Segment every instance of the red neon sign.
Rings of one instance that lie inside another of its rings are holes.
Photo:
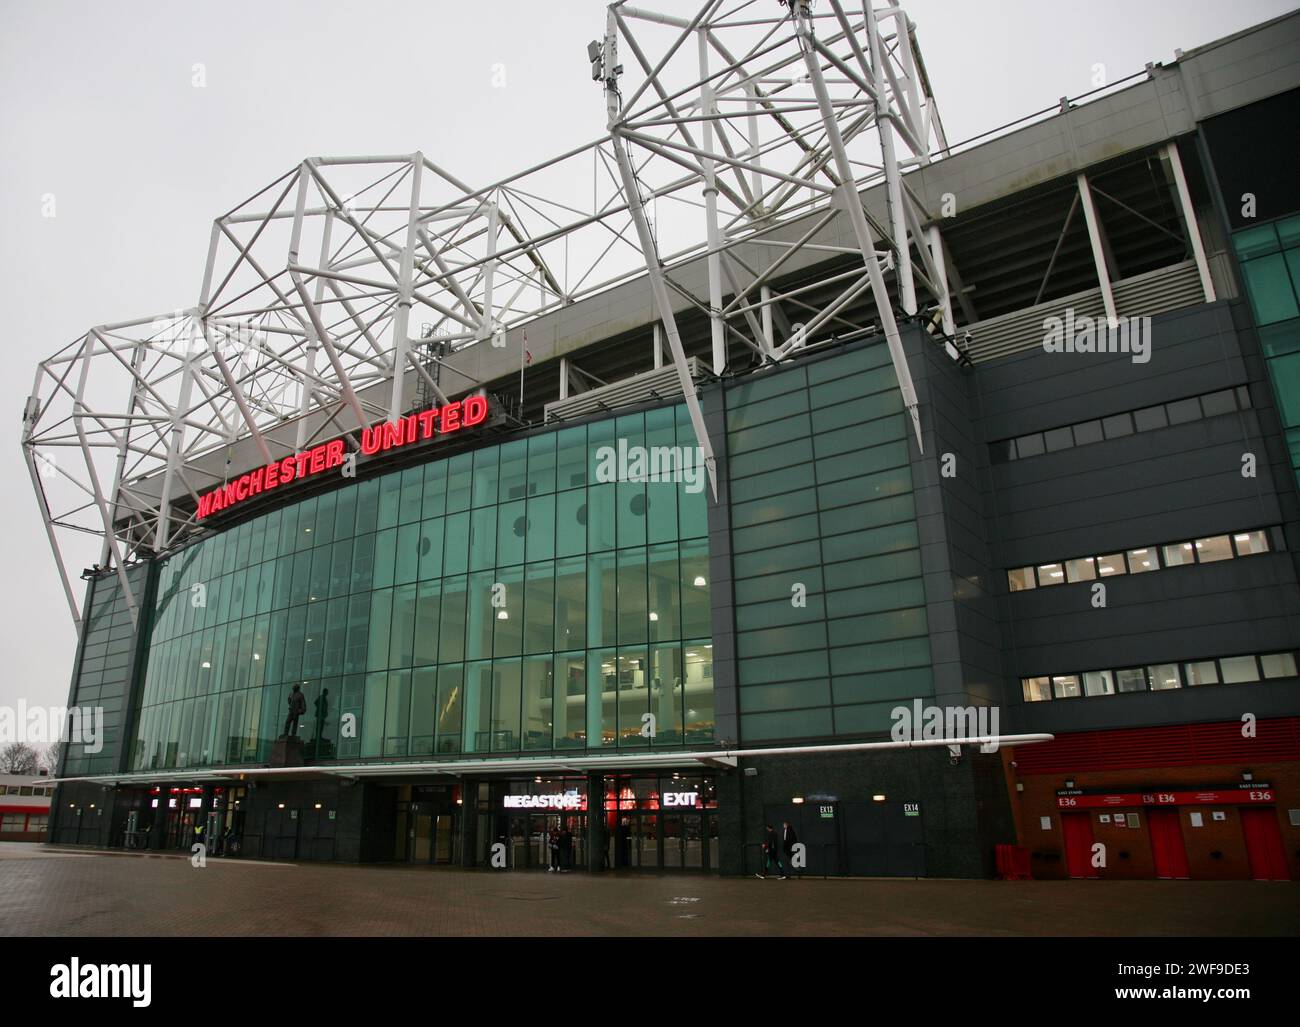
[[[201,496],[198,503],[197,518],[201,520],[215,513],[226,510],[250,498],[301,478],[309,477],[340,466],[345,461],[345,442],[340,438],[316,446],[311,449],[255,469]],[[427,440],[435,434],[450,434],[483,422],[488,415],[488,402],[483,396],[473,395],[451,403],[362,430],[361,452],[368,456]]]

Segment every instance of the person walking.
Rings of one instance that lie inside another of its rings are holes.
[[[786,867],[793,868],[794,864],[794,851],[795,847],[798,843],[798,837],[789,821],[783,822],[782,840],[782,846],[785,856],[785,863]],[[785,879],[784,873],[782,878]]]
[[[762,872],[755,875],[762,879],[766,879],[770,868],[774,862],[781,875],[781,879],[787,879],[780,855],[778,837],[773,827],[768,823],[764,829],[764,840],[762,844],[763,859]]]

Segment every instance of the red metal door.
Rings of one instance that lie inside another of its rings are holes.
[[[1290,880],[1276,812],[1273,808],[1242,808],[1240,812],[1252,880]]]
[[[1148,819],[1156,878],[1189,880],[1189,870],[1184,839],[1181,831],[1180,816],[1177,809],[1156,809],[1148,809]]]
[[[1094,840],[1090,813],[1078,813],[1061,813],[1061,820],[1065,843],[1065,852],[1068,875],[1072,878],[1099,878],[1097,870],[1092,864],[1092,848]]]

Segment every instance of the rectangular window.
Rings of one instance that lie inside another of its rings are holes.
[[[1037,572],[1038,586],[1044,587],[1065,583],[1064,571],[1061,564],[1057,563],[1038,565]]]
[[[1202,415],[1200,403],[1198,396],[1186,399],[1175,401],[1165,404],[1169,422],[1172,425],[1199,420]]]
[[[1163,690],[1176,689],[1182,687],[1177,664],[1157,664],[1148,667],[1152,690]]]
[[[1266,531],[1260,530],[1238,533],[1233,535],[1236,554],[1242,556],[1268,552],[1269,546]]]
[[[1183,542],[1161,546],[1163,563],[1166,568],[1187,565],[1195,563],[1195,550],[1192,542]]]
[[[1217,684],[1219,680],[1217,666],[1213,660],[1186,662],[1183,667],[1185,677],[1189,686],[1197,686],[1211,684]]]
[[[1052,699],[1050,678],[1046,677],[1036,677],[1032,678],[1022,679],[1022,686],[1024,701],[1029,702],[1046,701]]]
[[[1021,459],[1039,455],[1045,451],[1043,437],[1041,433],[1018,437],[1015,441],[1017,457]]]
[[[1112,672],[1108,670],[1088,672],[1083,673],[1084,695],[1089,696],[1110,695],[1115,693],[1115,685]]]
[[[1219,662],[1222,670],[1222,678],[1224,683],[1233,683],[1252,682],[1260,679],[1257,663],[1254,655],[1222,658]]]
[[[1013,461],[1016,457],[1014,440],[1001,440],[991,444],[990,451],[991,455],[990,458],[992,463],[1003,463]]]
[[[1101,420],[1091,420],[1073,426],[1074,445],[1079,446],[1103,441],[1104,435]]]
[[[1231,542],[1228,536],[1223,535],[1197,539],[1194,544],[1198,563],[1209,563],[1232,559],[1234,555]]]
[[[1207,394],[1200,397],[1201,406],[1205,418],[1217,416],[1237,411],[1237,404],[1233,392],[1230,388]]]
[[[1032,589],[1036,587],[1033,567],[1027,567],[1008,571],[1007,574],[1009,590],[1013,592]]]
[[[1075,675],[1061,675],[1052,677],[1053,696],[1058,699],[1078,697],[1081,693],[1079,677]]]
[[[1265,679],[1297,677],[1297,670],[1294,652],[1283,652],[1259,656],[1264,675]]]
[[[1154,548],[1140,548],[1127,551],[1127,562],[1129,573],[1134,574],[1143,573],[1159,569],[1158,557]]]
[[[1162,428],[1169,424],[1164,405],[1158,405],[1133,412],[1137,432],[1142,432]]]
[[[1065,566],[1067,581],[1071,583],[1096,580],[1097,574],[1096,563],[1093,557],[1084,557],[1065,561]]]
[[[1134,430],[1131,413],[1126,412],[1104,418],[1101,422],[1105,438],[1108,440],[1133,434]]]
[[[1096,564],[1098,576],[1103,578],[1126,573],[1125,560],[1123,552],[1096,557]]]
[[[1117,692],[1122,693],[1142,692],[1147,690],[1146,673],[1142,668],[1131,668],[1115,671]]]
[[[1069,426],[1045,431],[1043,435],[1046,452],[1053,452],[1073,447],[1073,436]]]

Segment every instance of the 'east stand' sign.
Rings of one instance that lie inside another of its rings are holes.
[[[339,466],[345,462],[345,442],[339,438],[258,468],[202,495],[199,500],[197,518],[201,520],[215,513],[224,511],[252,497],[305,477],[315,475]],[[472,395],[460,400],[365,429],[361,436],[361,453],[368,456],[428,439],[435,434],[446,435],[480,424],[488,417],[488,402],[483,396]]]

